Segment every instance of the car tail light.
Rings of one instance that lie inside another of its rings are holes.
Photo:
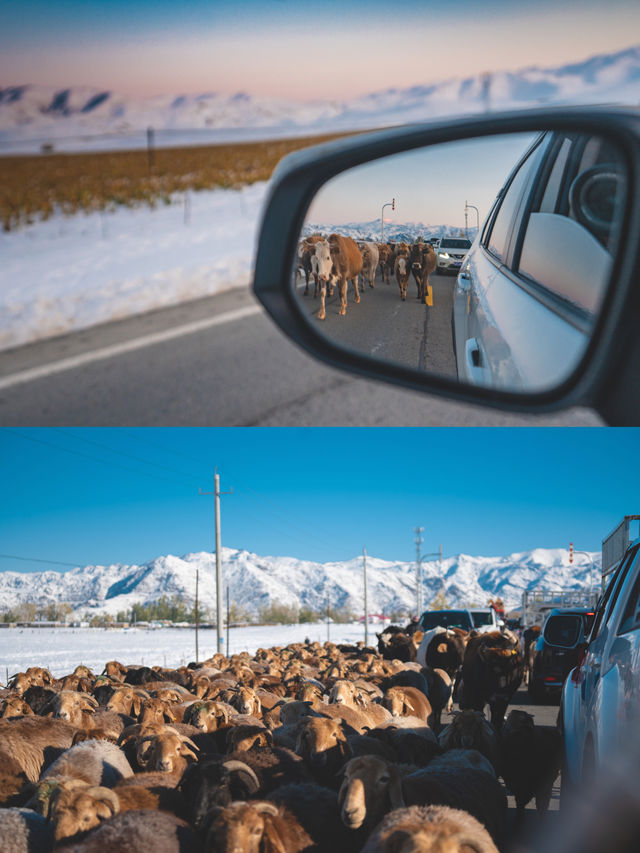
[[[585,661],[587,654],[587,649],[585,648],[580,650],[577,663],[571,674],[571,682],[575,687],[581,684],[584,678],[584,674],[582,670],[582,665]]]

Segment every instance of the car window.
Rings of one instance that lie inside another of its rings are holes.
[[[623,182],[615,177],[623,173],[622,153],[602,137],[574,134],[565,136],[559,147],[555,144],[556,156],[540,201],[527,214],[526,225],[518,251],[518,273],[542,286],[573,306],[589,314],[595,314],[602,300],[610,275],[612,263],[611,243],[616,237],[617,211],[622,204]]]
[[[544,146],[539,143],[519,168],[506,190],[505,194],[496,215],[489,235],[487,247],[489,252],[500,260],[506,263],[512,234],[518,218],[518,214],[522,207],[523,198],[531,187],[531,182],[537,172]]]
[[[623,634],[633,630],[640,626],[640,572],[638,572],[636,579],[630,591],[617,633]]]
[[[475,627],[486,625],[493,625],[494,621],[491,612],[477,612],[473,611],[471,614],[473,621]]]
[[[558,614],[560,615],[550,616],[544,628],[544,639],[548,644],[564,647],[569,647],[573,646],[578,642],[581,626],[581,616],[574,614]]]
[[[627,573],[632,562],[640,546],[636,546],[629,551],[612,577],[607,587],[596,612],[591,633],[589,637],[589,642],[591,642],[599,635],[601,627],[605,621],[604,616],[609,614],[614,606]]]
[[[423,614],[421,621],[421,626],[427,630],[438,626],[447,627],[460,627],[468,630],[473,627],[469,615],[465,610],[460,611],[434,611]]]

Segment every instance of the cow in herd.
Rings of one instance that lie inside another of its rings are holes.
[[[347,236],[333,233],[328,238],[318,234],[308,236],[301,241],[298,250],[298,265],[304,274],[305,282],[304,296],[310,295],[310,281],[314,284],[314,298],[320,297],[321,304],[318,313],[318,320],[326,319],[326,295],[332,296],[337,283],[340,303],[339,315],[346,316],[348,283],[353,282],[355,303],[360,303],[360,292],[365,290],[365,281],[373,290],[378,266],[381,272],[382,281],[389,285],[392,270],[397,282],[402,301],[406,301],[408,283],[412,273],[416,282],[418,300],[429,306],[433,305],[432,291],[429,282],[429,276],[437,268],[436,256],[432,245],[420,240],[411,246],[405,242],[378,243],[370,241],[356,241]]]

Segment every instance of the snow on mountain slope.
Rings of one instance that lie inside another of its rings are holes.
[[[527,68],[511,72],[496,72],[487,77],[453,79],[407,88],[392,88],[343,101],[329,99],[307,102],[255,96],[241,92],[231,96],[212,92],[186,95],[165,95],[146,99],[127,97],[109,91],[82,87],[56,88],[40,85],[26,85],[0,89],[0,150],[17,150],[28,143],[54,142],[58,149],[117,147],[125,139],[127,147],[146,145],[146,128],[156,128],[156,144],[164,145],[273,136],[287,136],[323,131],[369,128],[430,119],[437,116],[471,113],[487,109],[517,108],[547,104],[594,103],[616,103],[637,104],[640,100],[640,45],[609,55],[602,55],[555,68]]]
[[[460,234],[460,228],[446,225],[429,225],[421,222],[398,223],[385,221],[384,230],[384,240],[413,242],[419,238],[426,240],[433,238],[441,238],[446,235],[451,236]],[[356,240],[379,241],[381,225],[380,218],[366,222],[352,222],[339,224],[317,223],[305,223],[302,234],[307,235],[316,233],[329,234],[335,232],[348,236]],[[471,227],[465,232],[469,239],[473,241],[477,231],[476,227]]]
[[[79,614],[84,611],[116,613],[129,608],[135,603],[150,603],[164,596],[177,595],[189,602],[194,601],[196,567],[200,575],[199,597],[204,607],[215,608],[215,554],[200,552],[178,557],[171,555],[161,556],[142,566],[130,565],[88,566],[64,573],[51,572],[31,573],[0,572],[0,612],[24,602],[38,603],[69,602]],[[585,554],[577,554],[571,566],[567,549],[539,549],[500,557],[476,557],[463,554],[443,559],[441,576],[437,561],[423,563],[425,605],[443,588],[450,606],[485,605],[491,596],[500,595],[509,608],[519,604],[523,590],[537,589],[583,589],[589,586],[590,560]],[[342,562],[316,563],[291,557],[260,556],[247,551],[224,548],[222,554],[225,583],[229,583],[231,600],[254,614],[260,606],[277,603],[323,610],[328,599],[335,608],[347,607],[357,614],[362,614],[362,557]],[[368,557],[369,612],[379,613],[402,609],[411,612],[415,601],[415,564],[411,562],[394,562]],[[594,551],[594,583],[599,576],[600,554]]]

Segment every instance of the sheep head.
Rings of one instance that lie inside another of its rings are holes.
[[[228,728],[226,735],[226,749],[227,753],[241,751],[248,751],[256,747],[273,747],[273,737],[271,733],[268,729],[256,726],[241,725]]]
[[[34,714],[33,710],[21,696],[16,694],[12,696],[8,696],[1,702],[0,717],[10,719]]]
[[[299,724],[297,742],[295,751],[316,769],[325,770],[329,773],[337,773],[345,761],[352,757],[352,751],[339,720],[321,717],[309,717],[301,720]]]
[[[273,803],[262,801],[252,801],[251,803],[235,802],[225,808],[215,810],[213,818],[208,830],[205,848],[220,853],[267,853],[286,853],[286,849],[271,820],[278,814],[278,809]]]
[[[81,693],[71,690],[63,690],[53,696],[43,710],[43,714],[64,720],[76,726],[82,726],[86,715],[92,713],[98,707],[98,703],[95,698],[87,694]]]
[[[169,702],[163,699],[158,698],[144,699],[138,719],[141,724],[171,722],[175,722],[176,718],[171,709]]]
[[[174,773],[182,773],[191,759],[196,761],[199,748],[187,737],[180,734],[175,730],[165,726],[164,733],[145,736],[138,740],[136,750],[136,759],[140,767],[144,770]]]
[[[374,827],[389,809],[403,808],[405,804],[403,798],[400,774],[393,764],[377,756],[369,755],[351,759],[344,768],[344,779],[339,791],[338,798],[342,822],[350,829],[354,830],[364,826],[368,828]]]
[[[58,786],[51,794],[49,805],[49,819],[54,823],[54,838],[56,843],[88,831],[99,825],[102,820],[110,818],[119,811],[119,802],[116,794],[108,788],[96,786],[89,786],[77,780]]]
[[[234,800],[245,800],[257,793],[260,787],[260,783],[253,769],[243,762],[233,759],[222,762],[214,759],[190,764],[184,773],[179,783],[179,787],[190,807],[191,822],[201,831],[213,807],[227,807]]]
[[[192,725],[205,732],[215,731],[219,728],[229,725],[229,713],[223,705],[214,701],[206,700],[208,701],[198,701],[189,706],[184,716],[183,721]]]
[[[494,742],[496,738],[494,729],[481,712],[470,709],[466,709],[455,714],[450,724],[443,729],[439,737],[440,745],[445,749],[461,748],[468,749],[481,747],[485,742]]]

